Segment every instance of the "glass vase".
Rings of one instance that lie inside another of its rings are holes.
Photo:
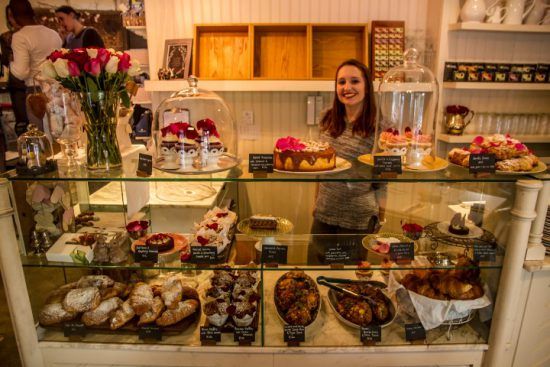
[[[122,167],[122,158],[119,147],[116,134],[117,118],[117,114],[119,99],[118,93],[114,92],[99,91],[97,92],[81,93],[80,98],[82,109],[86,119],[84,126],[87,137],[87,167],[90,170],[107,171],[118,169]]]

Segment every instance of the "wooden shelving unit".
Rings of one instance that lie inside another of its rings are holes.
[[[355,58],[368,65],[368,26],[364,24],[233,24],[229,25],[219,24],[209,24],[207,25],[195,25],[194,36],[193,73],[203,80],[332,80],[337,66],[346,59]]]
[[[455,24],[450,24],[448,30],[451,31],[478,31],[501,32],[528,33],[550,33],[550,25],[533,25],[521,24],[515,25],[501,24],[479,23],[453,23]]]
[[[487,83],[479,82],[443,82],[443,88],[446,89],[483,90],[519,90],[546,91],[550,91],[550,83],[508,83],[486,82]]]

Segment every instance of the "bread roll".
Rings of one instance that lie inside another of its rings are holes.
[[[162,299],[164,303],[168,309],[172,309],[176,308],[178,304],[182,299],[183,286],[179,280],[180,279],[172,278],[166,281],[163,286],[161,294]]]
[[[64,309],[69,312],[85,312],[91,310],[95,308],[99,305],[101,301],[101,297],[98,288],[94,287],[88,287],[84,288],[80,288],[74,289],[69,291],[65,297],[62,304]]]

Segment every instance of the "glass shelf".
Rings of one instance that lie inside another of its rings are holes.
[[[280,246],[287,246],[287,259],[286,264],[276,264],[272,261],[262,262],[257,240],[244,236],[240,236],[231,247],[226,261],[220,260],[214,264],[196,264],[188,262],[182,262],[177,259],[169,262],[151,263],[135,263],[132,254],[127,262],[117,264],[101,263],[92,262],[87,264],[48,261],[44,255],[39,256],[33,255],[21,256],[22,266],[27,267],[60,268],[73,268],[107,270],[113,269],[191,272],[218,269],[225,267],[244,270],[288,271],[298,269],[310,271],[342,271],[352,273],[359,268],[360,261],[368,261],[371,265],[370,270],[377,271],[387,275],[388,267],[382,265],[386,257],[389,261],[389,255],[382,255],[365,249],[361,242],[363,235],[309,235],[306,240],[303,235],[275,237]],[[456,258],[465,253],[472,259],[474,250],[458,246],[440,244],[435,245],[423,238],[415,242],[415,259],[425,259],[436,251],[450,256],[453,262],[447,266],[441,265],[412,265],[408,263],[392,263],[391,270],[427,269],[434,270],[469,269],[468,266],[455,267]],[[342,261],[324,261],[324,253],[334,250],[336,243],[348,243],[347,252],[350,256],[350,260]],[[504,255],[504,249],[500,247],[495,247],[496,256],[495,261],[484,261],[479,263],[479,269],[501,269]]]
[[[68,175],[63,172],[55,172],[38,176],[19,176],[13,170],[2,175],[12,181],[72,181],[101,182],[123,181],[162,182],[304,182],[515,182],[521,179],[535,178],[545,180],[550,179],[550,175],[499,175],[495,174],[483,176],[475,176],[469,173],[468,169],[450,164],[446,169],[436,172],[416,173],[406,171],[394,178],[388,178],[375,175],[371,166],[355,161],[350,169],[339,173],[321,175],[293,173],[270,173],[264,176],[249,173],[246,163],[224,172],[196,175],[183,175],[166,172],[155,169],[150,177],[143,177],[136,175],[137,164],[133,162],[126,162],[122,171],[95,173],[89,171],[82,167],[74,174]]]

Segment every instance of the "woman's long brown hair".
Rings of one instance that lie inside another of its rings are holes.
[[[336,70],[335,83],[335,94],[332,108],[326,112],[321,121],[320,126],[322,131],[328,131],[333,138],[339,137],[344,131],[346,126],[345,117],[345,105],[338,99],[337,90],[337,83],[338,73],[341,68],[348,65],[357,67],[361,72],[363,76],[365,84],[365,97],[363,101],[363,107],[361,115],[353,122],[352,134],[357,134],[362,137],[366,137],[375,131],[376,108],[372,81],[370,77],[370,72],[367,66],[355,59],[349,59],[340,64]]]

